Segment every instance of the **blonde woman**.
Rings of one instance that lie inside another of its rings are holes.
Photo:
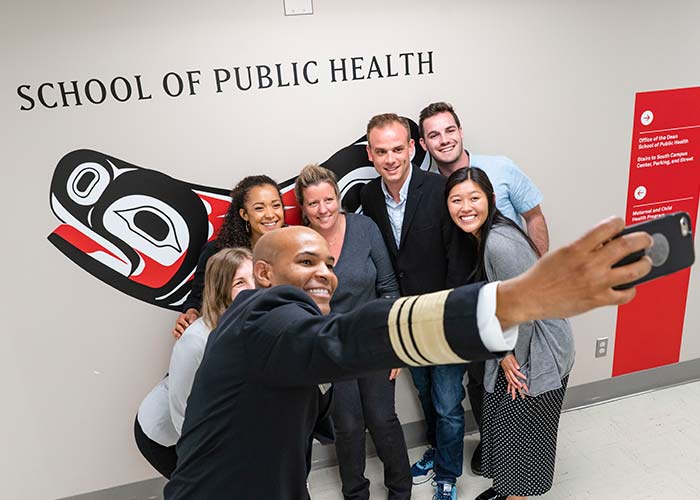
[[[254,289],[252,273],[252,252],[246,248],[224,248],[207,260],[202,305],[202,316],[195,320],[184,332],[180,339],[175,343],[171,356],[168,375],[149,393],[140,406],[135,423],[135,437],[138,448],[146,459],[159,472],[168,479],[175,468],[177,459],[175,445],[180,436],[187,402],[195,375],[203,356],[209,333],[216,327],[221,316],[241,290]]]
[[[339,190],[334,173],[318,165],[307,165],[300,173],[295,182],[295,194],[306,224],[324,237],[335,260],[334,271],[338,279],[338,285],[330,302],[331,312],[346,313],[378,297],[399,297],[399,290],[388,253],[378,227],[370,218],[359,214],[343,213],[340,208]],[[384,468],[384,482],[388,492],[388,500],[406,500],[410,498],[412,481],[403,432],[395,410],[394,402],[396,370],[387,370],[369,374],[357,379],[334,383],[332,416],[336,434],[336,452],[342,484],[342,492],[346,500],[365,500],[369,498],[369,481],[364,477],[365,461],[365,429],[369,430]]]

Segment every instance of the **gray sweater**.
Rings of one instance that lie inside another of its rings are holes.
[[[520,366],[520,371],[527,376],[526,384],[529,389],[529,396],[537,396],[545,392],[560,388],[562,379],[569,373],[573,365],[575,350],[570,324],[567,319],[548,319],[520,324],[514,354]],[[484,260],[487,281],[505,280],[519,275],[531,267],[537,261],[537,256],[521,233],[513,227],[503,224],[492,226],[485,245]],[[484,379],[485,390],[493,393],[499,368],[499,360],[487,360]]]
[[[346,226],[343,246],[338,260],[334,268],[335,273],[338,278],[338,286],[331,300],[331,312],[346,313],[366,303],[379,297],[387,297],[394,298],[399,297],[399,288],[386,247],[378,227],[370,218],[360,214],[348,213],[346,217]]]

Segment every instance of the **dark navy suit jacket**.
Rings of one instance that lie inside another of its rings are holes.
[[[389,251],[402,295],[412,295],[437,291],[446,288],[448,274],[451,270],[450,257],[456,256],[470,263],[471,255],[459,255],[452,247],[457,229],[450,219],[445,200],[445,177],[422,170],[412,165],[412,175],[409,186],[399,247],[397,247],[388,216],[384,194],[381,188],[381,178],[377,178],[368,183],[361,192],[363,213],[373,219],[379,228]]]
[[[306,487],[307,465],[312,433],[320,411],[318,384],[357,377],[367,372],[415,364],[443,364],[445,353],[465,361],[494,357],[482,344],[476,324],[476,305],[480,283],[421,298],[377,299],[347,314],[323,315],[306,293],[296,287],[284,286],[248,293],[242,292],[211,334],[189,398],[181,438],[177,445],[178,465],[165,489],[165,500],[205,500],[244,499],[304,500],[308,498]]]

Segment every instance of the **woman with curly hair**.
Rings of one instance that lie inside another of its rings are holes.
[[[227,248],[240,247],[252,249],[263,234],[284,226],[284,210],[281,193],[276,182],[266,175],[256,175],[243,178],[231,191],[231,203],[217,238],[203,246],[194,276],[190,293],[177,320],[172,334],[178,340],[185,329],[200,316],[205,269],[207,260],[220,249]]]

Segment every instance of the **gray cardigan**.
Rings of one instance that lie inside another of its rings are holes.
[[[567,319],[548,319],[520,324],[518,338],[515,348],[514,354],[520,366],[520,371],[528,377],[526,381],[530,396],[537,396],[545,392],[560,388],[562,379],[569,373],[573,365],[575,350],[570,324]],[[537,260],[536,254],[521,233],[513,227],[503,224],[492,226],[485,245],[484,260],[485,273],[488,281],[505,280],[519,275],[531,267]],[[493,393],[499,368],[499,360],[487,360],[484,379],[485,390]]]
[[[370,218],[360,214],[346,213],[346,225],[343,246],[338,260],[334,268],[335,273],[338,279],[338,286],[331,300],[331,312],[346,313],[370,301],[380,297],[399,298],[399,289],[388,252],[378,227]]]

